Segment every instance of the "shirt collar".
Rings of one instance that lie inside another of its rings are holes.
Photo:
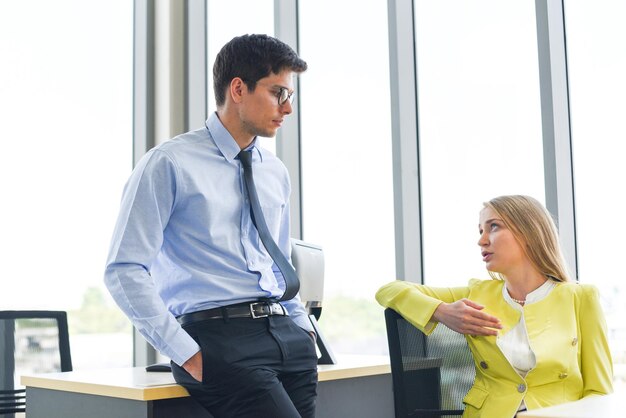
[[[239,146],[220,120],[216,112],[213,112],[206,121],[205,125],[210,135],[221,153],[229,162],[233,162],[239,154],[240,150]],[[260,148],[257,145],[258,139],[256,136],[250,145],[246,149],[257,153],[261,162],[263,161],[263,155]]]
[[[532,303],[536,303],[540,301],[546,297],[558,284],[552,280],[549,279],[536,289],[531,292],[526,296],[526,300],[524,305],[526,306]],[[502,291],[504,298],[508,303],[516,309],[521,311],[523,310],[522,306],[513,301],[505,285],[504,284]]]
[[[526,298],[526,304],[539,302],[540,300],[544,299],[557,284],[552,280],[548,279],[539,287],[528,294]]]

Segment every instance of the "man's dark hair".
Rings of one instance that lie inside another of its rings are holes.
[[[225,102],[225,95],[232,79],[238,77],[242,79],[250,90],[254,91],[257,81],[270,75],[270,73],[278,74],[284,70],[290,70],[300,74],[308,68],[306,62],[300,58],[291,47],[277,39],[266,35],[251,34],[235,37],[225,45],[218,54],[213,68],[214,84],[214,91],[217,107],[222,106]]]

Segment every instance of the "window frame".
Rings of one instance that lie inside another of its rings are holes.
[[[392,120],[394,205],[397,278],[423,283],[422,223],[420,180],[417,78],[413,0],[388,0],[389,37]],[[539,54],[541,102],[544,151],[544,173],[547,208],[556,217],[567,261],[577,279],[576,233],[566,46],[563,19],[563,3],[559,0],[535,0]],[[207,111],[207,81],[206,0],[188,0],[167,10],[170,23],[182,27],[181,31],[170,30],[166,36],[169,41],[184,44],[184,57],[177,71],[172,71],[174,87],[185,100],[178,114],[169,108],[169,113],[182,121],[179,125],[187,128],[204,122]],[[135,0],[134,109],[134,162],[138,161],[144,153],[156,144],[157,81],[155,75],[159,64],[155,58],[160,28],[154,3],[147,0]],[[303,225],[301,202],[302,191],[299,102],[306,99],[298,96],[294,104],[294,114],[285,124],[277,139],[277,153],[289,170],[292,183],[291,222],[292,236],[301,238]],[[274,0],[275,34],[298,51],[298,0]],[[134,348],[136,367],[156,361],[156,352],[135,331]]]

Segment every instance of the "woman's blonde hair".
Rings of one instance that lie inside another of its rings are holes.
[[[562,253],[559,241],[557,229],[551,215],[543,205],[532,197],[521,195],[509,195],[497,197],[483,204],[484,206],[491,209],[498,214],[509,229],[535,267],[546,277],[555,281],[562,282],[570,281],[570,279]],[[504,277],[499,273],[489,271],[490,276],[495,279],[501,279]]]

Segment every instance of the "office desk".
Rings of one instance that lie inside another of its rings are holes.
[[[171,373],[145,372],[143,367],[131,368],[95,370],[88,370],[27,376],[21,378],[22,385],[26,386],[28,418],[174,418],[196,417],[201,418],[212,418],[188,394],[184,388],[176,384]],[[348,417],[371,418],[394,418],[392,385],[389,364],[387,356],[337,356],[338,365],[318,365],[319,374],[317,418],[344,418]]]
[[[518,413],[518,418],[614,418],[626,416],[626,404],[625,393],[615,393],[610,395],[600,396],[589,396],[577,401],[567,403],[550,407]]]

